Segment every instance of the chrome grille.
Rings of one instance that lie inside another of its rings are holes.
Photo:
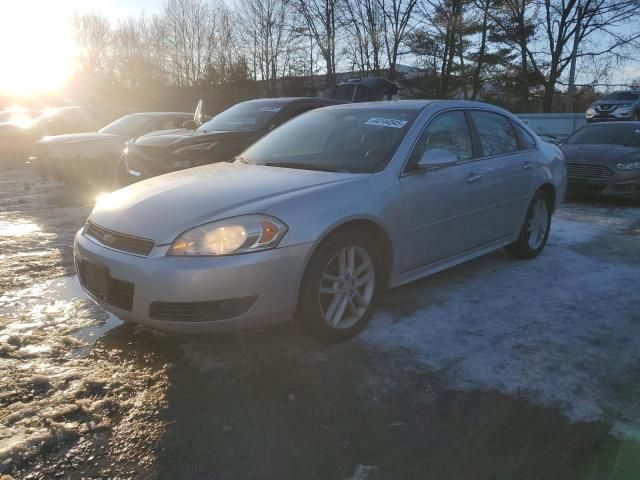
[[[605,166],[584,164],[575,164],[567,163],[567,171],[568,177],[592,178],[599,179],[605,179],[614,175],[614,172]]]
[[[149,239],[142,238],[116,232],[99,226],[89,221],[84,233],[89,237],[93,238],[101,244],[110,248],[133,254],[146,256],[150,253],[154,246],[154,241]]]

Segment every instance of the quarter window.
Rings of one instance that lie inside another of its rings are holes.
[[[536,144],[535,140],[526,130],[516,123],[512,123],[517,132],[519,137],[522,150],[528,150],[536,148]]]
[[[463,111],[454,111],[440,114],[433,119],[422,133],[411,155],[410,164],[413,167],[417,164],[418,160],[428,151],[436,149],[443,149],[447,150],[456,156],[459,162],[473,159],[473,148],[469,128]]]
[[[492,156],[506,154],[518,151],[518,143],[515,132],[509,120],[505,117],[496,113],[479,111],[472,111],[471,114],[480,138],[480,143],[482,147],[484,156]]]

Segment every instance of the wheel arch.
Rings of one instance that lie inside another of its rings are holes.
[[[536,193],[540,191],[545,193],[545,194],[549,196],[551,203],[552,207],[552,211],[554,211],[556,207],[556,191],[555,186],[551,183],[547,182],[543,184],[536,190]]]
[[[387,229],[379,222],[373,219],[365,217],[353,217],[333,225],[324,231],[315,243],[307,256],[302,273],[303,276],[310,260],[321,245],[330,238],[338,233],[349,230],[356,230],[364,232],[374,238],[380,247],[383,253],[383,286],[385,289],[389,282],[394,263],[394,254],[392,241]]]

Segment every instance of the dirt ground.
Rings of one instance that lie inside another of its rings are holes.
[[[0,472],[18,479],[83,478],[256,479],[348,479],[358,464],[378,466],[381,479],[640,479],[640,205],[583,200],[567,202],[555,216],[548,248],[536,261],[514,261],[500,251],[385,294],[378,312],[362,336],[345,344],[328,346],[314,342],[291,323],[256,332],[195,338],[166,335],[119,321],[86,299],[73,275],[72,238],[90,211],[92,199],[55,183],[44,183],[28,169],[0,171]]]

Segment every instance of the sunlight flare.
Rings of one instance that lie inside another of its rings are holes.
[[[70,78],[74,67],[74,40],[69,18],[63,15],[56,2],[27,2],[4,2],[0,19],[0,62],[2,73],[0,77],[0,93],[26,96],[57,91],[64,87]]]

